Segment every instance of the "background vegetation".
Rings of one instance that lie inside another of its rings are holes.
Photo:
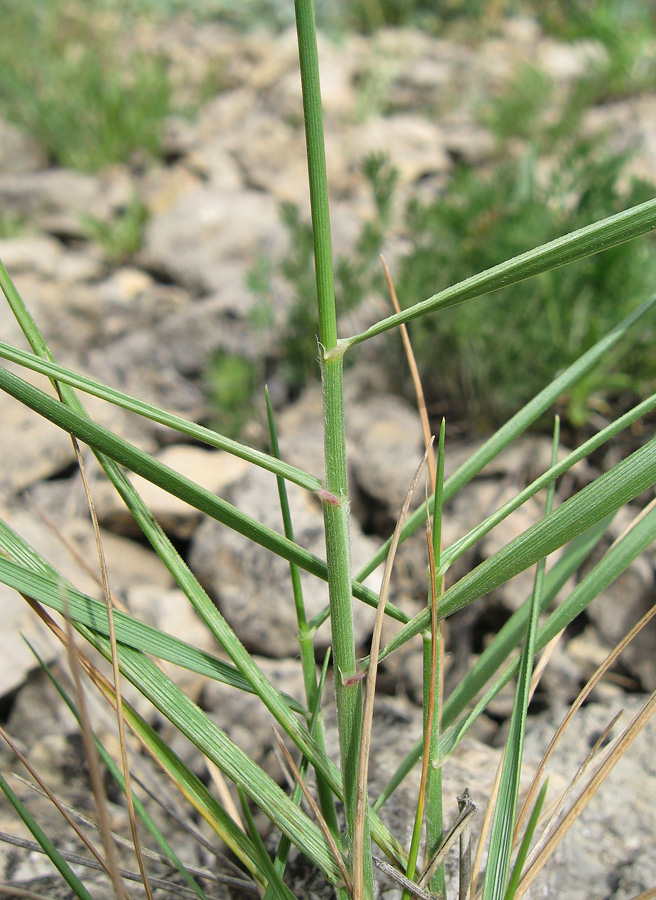
[[[624,173],[631,154],[609,155],[603,145],[576,138],[578,123],[590,104],[642,94],[656,87],[656,7],[634,0],[579,0],[551,3],[468,0],[356,0],[341,5],[317,1],[318,20],[338,38],[343,29],[371,30],[390,25],[414,25],[470,42],[494,31],[505,15],[532,14],[547,31],[564,40],[593,39],[606,49],[596,65],[562,98],[554,99],[554,85],[540,68],[526,66],[502,96],[492,97],[479,114],[497,137],[497,161],[482,170],[459,166],[443,192],[428,200],[418,195],[400,203],[394,170],[382,157],[367,160],[364,173],[375,199],[375,217],[364,223],[353,253],[336,261],[338,304],[343,313],[369,295],[385,291],[378,260],[392,221],[401,222],[405,249],[393,272],[401,302],[411,302],[481,269],[653,195],[654,185],[627,180]],[[93,172],[113,163],[140,164],[161,156],[164,120],[174,107],[167,58],[142,52],[127,38],[137,15],[169,16],[189,7],[185,0],[5,0],[0,38],[0,113],[33,133],[53,163]],[[470,429],[483,432],[499,423],[648,294],[655,274],[651,238],[520,285],[488,303],[419,323],[412,334],[432,410],[467,422]],[[292,397],[316,371],[314,355],[299,335],[312,326],[314,285],[310,229],[304,214],[287,205],[280,213],[294,251],[282,259],[258,260],[249,282],[261,301],[253,324],[268,322],[272,275],[283,275],[294,302],[276,354],[265,364],[217,357],[206,374],[210,392],[234,409],[221,425],[238,434],[264,373],[275,367]],[[628,366],[615,373],[610,366],[591,374],[564,406],[565,421],[580,427],[594,411],[604,413],[609,403],[647,394],[656,378],[656,361],[648,351],[653,334],[634,336]],[[195,15],[244,27],[285,27],[293,22],[293,4],[284,0],[206,0],[195,5]],[[116,223],[85,222],[89,236],[102,244],[110,261],[119,262],[138,252],[148,213],[137,199]],[[439,384],[428,375],[436,356],[445,362]],[[20,232],[21,222],[1,220],[0,229],[5,236]],[[537,324],[537,310],[550,325],[547,332]],[[400,353],[400,342],[392,338],[389,353]],[[506,314],[516,323],[510,334],[505,326]]]

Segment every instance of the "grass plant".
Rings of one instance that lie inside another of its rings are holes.
[[[162,155],[163,121],[170,110],[171,90],[164,59],[125,49],[125,31],[115,8],[97,0],[88,5],[55,0],[7,0],[2,9],[3,28],[0,34],[0,110],[4,116],[23,127],[37,139],[52,162],[87,172],[94,172],[109,164]]]
[[[106,222],[89,215],[83,217],[83,225],[89,237],[98,243],[111,263],[118,264],[129,262],[138,252],[142,246],[145,228],[148,220],[148,211],[142,202],[135,195],[124,209],[120,210],[112,221]]]
[[[453,497],[493,459],[610,355],[619,360],[635,327],[649,321],[656,305],[656,293],[641,302],[632,281],[609,282],[605,289],[621,302],[615,322],[609,311],[604,333],[593,334],[555,378],[551,378],[445,481],[444,461],[450,450],[442,427],[436,463],[428,434],[427,453],[433,493],[404,523],[405,508],[392,537],[359,574],[351,573],[347,458],[344,423],[344,363],[366,340],[408,326],[477,308],[485,318],[494,302],[508,332],[525,327],[510,299],[513,285],[528,293],[531,284],[594,254],[604,254],[656,228],[656,200],[650,199],[600,219],[588,205],[572,231],[546,234],[525,210],[515,224],[535,237],[533,248],[505,258],[455,284],[434,283],[427,296],[356,334],[338,337],[315,21],[313,0],[295,0],[307,147],[319,340],[309,325],[299,335],[319,358],[323,387],[326,471],[323,481],[280,460],[273,416],[270,411],[272,453],[263,453],[59,366],[4,267],[0,266],[0,285],[32,353],[0,343],[0,357],[41,374],[57,387],[58,400],[8,369],[0,368],[0,388],[90,448],[142,531],[220,647],[223,659],[112,608],[82,593],[7,524],[0,521],[0,581],[18,591],[75,657],[74,671],[83,672],[132,734],[120,739],[124,749],[144,748],[189,806],[233,853],[243,883],[267,898],[294,899],[285,868],[292,845],[331,884],[340,900],[374,900],[376,867],[412,896],[440,900],[453,890],[444,878],[443,859],[460,834],[466,849],[474,805],[461,797],[461,815],[450,829],[442,822],[440,773],[475,720],[506,683],[517,676],[517,693],[497,799],[490,805],[491,837],[482,900],[510,900],[523,894],[582,807],[655,710],[653,697],[611,750],[609,757],[535,851],[523,841],[513,867],[514,837],[519,822],[518,785],[531,684],[536,682],[535,658],[656,538],[656,507],[650,503],[572,590],[571,578],[596,547],[616,512],[651,492],[656,481],[656,439],[652,439],[552,510],[556,478],[655,408],[653,397],[616,419],[579,449],[557,462],[558,430],[551,466],[539,479],[453,544],[443,548],[441,522]],[[125,472],[137,473],[290,563],[290,601],[296,610],[306,701],[295,702],[268,680],[141,499]],[[91,394],[261,466],[277,477],[283,528],[278,533],[174,471],[89,417],[79,395]],[[375,699],[375,664],[415,637],[424,641],[424,734],[380,796],[368,797],[367,761]],[[258,697],[301,757],[286,762],[297,784],[286,792],[235,743],[156,663],[164,660]],[[440,674],[440,622],[534,565],[537,569],[535,590],[494,639],[453,692],[442,697]],[[418,528],[426,528],[431,587],[426,608],[412,619],[386,600],[395,547]],[[233,785],[242,810],[223,792],[220,801],[127,700],[119,703],[121,681],[127,680],[190,742],[218,776]],[[547,487],[545,516],[458,580],[450,581],[451,564],[527,499]],[[297,544],[284,489],[288,479],[315,495],[323,509],[326,557],[321,559]],[[386,800],[424,753],[425,757],[412,845],[407,849],[380,818]],[[337,764],[327,753],[322,715],[327,661],[319,678],[312,643],[317,626],[329,616],[333,638],[331,655],[339,745]],[[77,897],[90,897],[90,890],[3,778],[0,787]],[[198,897],[210,896],[217,885],[181,861],[153,824],[133,786],[135,814]],[[353,620],[361,601],[378,609],[371,656],[358,659]],[[308,621],[298,576],[302,569],[327,583],[327,611]],[[281,835],[273,859],[254,824],[256,807]],[[555,327],[547,304],[530,306],[536,331],[544,335]],[[130,792],[129,781],[100,744],[100,755],[121,790]],[[362,585],[363,578],[383,562],[387,568],[380,593]],[[383,615],[393,616],[402,626],[379,652]],[[112,679],[104,677],[85,648],[88,644],[115,665]],[[460,898],[469,896],[472,878],[463,849]],[[56,685],[86,729],[92,728],[80,703]],[[528,832],[537,834],[541,794]],[[302,791],[312,798],[311,814],[299,805]],[[122,896],[121,872],[113,868],[116,896]],[[420,863],[423,828],[428,865]],[[526,380],[526,369],[514,367],[513,378]],[[314,799],[307,772],[313,771],[318,803]],[[371,849],[374,842],[388,859],[381,862]],[[93,852],[106,864],[104,853],[87,838]],[[53,619],[50,611],[64,616],[66,628]],[[589,272],[578,276],[583,291]],[[447,374],[439,364],[434,377]]]

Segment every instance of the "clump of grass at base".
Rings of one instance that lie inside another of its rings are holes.
[[[125,49],[120,20],[115,11],[96,0],[86,5],[79,2],[67,3],[62,0],[8,0],[3,5],[0,35],[0,112],[35,137],[53,162],[87,172],[94,172],[109,164],[129,161],[136,156],[159,156],[162,151],[163,122],[170,109],[171,91],[164,59]]]

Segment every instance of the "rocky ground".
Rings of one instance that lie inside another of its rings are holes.
[[[133,36],[144,48],[167,49],[179,93],[214,78],[217,84],[194,121],[173,117],[168,124],[166,163],[112,168],[95,177],[49,166],[28,136],[0,121],[0,211],[28,223],[22,235],[0,240],[0,255],[60,362],[190,418],[206,421],[211,414],[201,375],[217,347],[255,357],[276,341],[288,301],[283,293],[269,329],[253,330],[249,315],[256,301],[244,281],[258,254],[280,255],[287,241],[277,215],[281,200],[308,205],[295,35],[240,34],[215,24],[196,25],[186,18],[165,26],[142,25]],[[335,246],[348,249],[371,205],[360,174],[362,158],[373,149],[387,151],[401,172],[400,191],[439,190],[459,159],[484,167],[492,158],[495,142],[476,114],[484,97],[503,88],[522,61],[536,61],[563,87],[603,51],[593,43],[563,44],[541,34],[533,21],[516,19],[475,47],[408,31],[382,31],[375,37],[320,41]],[[293,609],[279,599],[288,594],[286,565],[136,478],[146,500],[269,677],[291,693],[301,690]],[[93,536],[69,438],[4,395],[0,397],[0,515],[85,591],[99,596],[97,581],[79,561],[93,560]],[[640,738],[560,850],[531,896],[627,900],[656,883],[652,854],[656,801],[652,727]],[[413,407],[390,391],[393,378],[369,358],[348,372],[347,396],[352,485],[354,566],[365,562],[389,529],[420,456],[422,434]],[[19,635],[26,635],[56,665],[61,657],[20,597],[0,585],[4,624],[0,637],[0,699],[5,727],[73,805],[88,809],[88,792],[79,775],[80,741]],[[654,554],[646,554],[592,607],[580,630],[566,635],[545,678],[527,744],[527,768],[536,765],[560,716],[600,659],[654,601]],[[158,560],[138,541],[133,525],[88,458],[113,590],[135,614],[204,648],[216,650]],[[168,432],[90,399],[87,406],[97,419],[275,528],[279,518],[274,480],[223,454],[180,442]],[[621,667],[601,686],[554,765],[553,787],[574,771],[615,709],[627,706],[626,721],[656,684],[653,628],[626,650]],[[373,779],[378,784],[421,729],[420,649],[414,646],[392,659],[383,672]],[[448,544],[542,470],[550,449],[541,438],[528,438],[475,479],[447,511],[444,540]],[[455,814],[455,797],[468,785],[481,806],[494,774],[511,698],[503,693],[446,775],[447,808]],[[456,682],[474,655],[528,593],[529,578],[517,578],[480,607],[457,616],[449,632],[447,685]],[[184,685],[247,751],[277,774],[268,727],[255,703],[189,677]],[[633,170],[656,181],[653,95],[592,108],[584,127],[600,129],[612,144],[640,143]],[[292,403],[273,385],[284,457],[317,475],[322,468],[320,395],[314,384]],[[137,196],[150,212],[143,248],[129,263],[113,264],[84,229],[83,214],[110,223]],[[395,601],[411,612],[424,602],[425,564],[420,539],[402,548],[394,589]],[[21,849],[0,847],[4,880],[56,895],[49,864]],[[321,554],[322,517],[319,506],[302,491],[290,491],[298,543]],[[537,501],[500,526],[467,562],[487,556],[542,514]],[[409,827],[413,783],[386,812],[401,837]],[[208,854],[172,826],[179,854],[204,865]],[[305,588],[310,615],[325,604],[325,587],[308,577]],[[9,311],[0,316],[0,339],[25,346]],[[385,300],[372,297],[358,313],[364,324],[386,312]],[[591,466],[578,467],[560,490],[570,492],[595,476]],[[447,469],[454,470],[473,446],[447,447]],[[12,811],[1,803],[0,831],[19,832]],[[365,644],[371,628],[370,615],[358,616],[359,638]],[[387,254],[392,262],[403,238],[392,233]],[[4,772],[17,768],[4,747],[0,757]],[[248,437],[263,440],[261,425],[254,424]],[[325,626],[318,646],[331,642]],[[385,898],[398,895],[385,884]],[[80,559],[63,549],[64,539]]]

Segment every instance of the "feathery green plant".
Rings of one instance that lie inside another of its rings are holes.
[[[281,460],[271,414],[272,454],[263,453],[59,366],[6,271],[0,264],[0,287],[33,352],[0,343],[0,356],[50,379],[60,392],[58,401],[9,369],[0,368],[0,388],[90,447],[146,537],[221,648],[225,661],[118,611],[114,617],[120,673],[238,789],[246,827],[240,830],[225,807],[127,702],[123,717],[136,737],[194,809],[232,851],[244,873],[267,898],[294,896],[284,877],[289,848],[292,844],[333,885],[340,900],[373,900],[375,890],[373,842],[390,860],[374,863],[412,895],[438,900],[448,889],[439,866],[444,854],[436,767],[445,766],[475,719],[504,685],[519,672],[517,697],[495,816],[484,900],[520,893],[529,837],[520,849],[518,865],[509,873],[532,659],[656,538],[656,510],[649,507],[565,597],[560,596],[569,580],[597,544],[614,514],[656,484],[656,440],[651,440],[552,511],[548,502],[544,517],[459,580],[449,583],[450,566],[472,545],[530,497],[545,487],[553,494],[556,478],[656,406],[653,396],[622,416],[559,463],[555,457],[546,473],[450,547],[440,547],[442,511],[464,485],[609,354],[618,357],[632,328],[653,314],[656,293],[639,305],[630,296],[628,314],[596,339],[505,423],[445,482],[442,463],[449,450],[442,430],[429,556],[432,571],[430,604],[412,620],[389,602],[383,610],[403,625],[379,655],[381,659],[416,636],[425,641],[426,733],[431,767],[410,851],[379,817],[387,798],[417,761],[422,749],[410,748],[392,781],[379,797],[368,799],[367,785],[358,782],[360,747],[370,736],[363,733],[363,693],[367,689],[369,660],[357,658],[354,631],[354,602],[377,606],[385,600],[361,581],[389,555],[389,541],[356,577],[351,573],[343,382],[345,360],[357,353],[358,345],[401,324],[441,317],[447,307],[488,308],[484,295],[502,290],[496,301],[502,314],[509,288],[620,245],[656,228],[656,200],[652,199],[554,238],[455,284],[441,285],[428,297],[354,335],[338,338],[313,0],[295,0],[306,130],[324,415],[326,472],[323,482]],[[306,698],[301,705],[269,682],[153,517],[126,475],[127,468],[290,562],[290,601],[295,604]],[[283,522],[281,534],[255,520],[92,420],[78,396],[89,393],[261,466],[277,476]],[[302,756],[296,788],[289,795],[238,747],[152,660],[163,659],[257,697]],[[454,691],[442,699],[437,689],[437,623],[533,565],[538,565],[536,590],[504,627]],[[80,637],[107,658],[112,656],[106,607],[80,591],[6,524],[0,521],[0,581],[23,594],[46,621],[48,608],[64,613]],[[324,511],[326,560],[296,544],[283,481],[290,480],[316,495]],[[316,627],[329,615],[332,629],[332,657],[339,744],[339,763],[327,756],[321,710],[324,676],[317,680],[313,641]],[[79,898],[90,892],[2,778],[0,786]],[[328,610],[308,622],[297,570],[302,569],[327,583]],[[281,834],[278,852],[272,860],[254,825],[253,807],[259,808]],[[204,893],[172,848],[147,824],[165,855],[200,897]],[[319,797],[316,818],[298,804],[311,768]],[[88,676],[111,706],[118,689],[83,658]],[[435,867],[421,873],[418,858],[424,801],[427,840]],[[399,530],[401,540],[427,523],[426,503]],[[553,325],[539,306],[532,313],[545,332]],[[315,336],[308,326],[300,336],[316,352]],[[464,800],[460,828],[469,828],[470,809]],[[107,760],[110,772],[123,790],[122,776]],[[527,646],[521,658],[514,655],[525,636]],[[147,821],[145,808],[136,802],[136,813]],[[516,325],[511,315],[505,315],[508,331]],[[546,567],[547,559],[558,552],[558,561]],[[440,596],[438,586],[445,578],[448,586]]]

